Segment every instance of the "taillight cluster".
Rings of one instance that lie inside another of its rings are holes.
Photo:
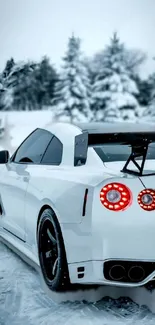
[[[131,203],[132,199],[132,195],[130,190],[124,184],[116,183],[110,183],[103,187],[100,192],[100,200],[101,202],[107,209],[115,211],[120,211],[126,209]]]
[[[126,209],[131,205],[132,201],[132,194],[130,190],[126,185],[119,183],[109,183],[102,188],[100,192],[100,200],[104,207],[110,210],[115,211],[122,211]],[[141,208],[147,211],[150,211],[155,210],[155,190],[149,189],[143,189],[139,194],[137,199],[139,204]]]
[[[155,190],[150,189],[147,189],[143,190],[139,193],[138,198],[138,202],[142,209],[149,211],[155,210]]]

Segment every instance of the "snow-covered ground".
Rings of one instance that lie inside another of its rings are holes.
[[[42,286],[38,273],[26,264],[5,246],[0,242],[0,325],[49,325],[61,324],[66,325],[120,325],[122,324],[129,325],[133,324],[138,325],[155,325],[155,292],[151,292],[144,288],[130,289],[124,289],[109,287],[89,288],[82,288],[62,294],[50,293],[46,288]],[[12,152],[28,134],[36,127],[43,127],[52,123],[52,115],[50,111],[40,112],[5,113],[6,121],[6,129],[4,138],[0,139],[0,148],[8,149]]]
[[[63,294],[53,294],[49,295],[47,291],[42,288],[39,276],[36,271],[32,269],[7,248],[2,244],[0,244],[0,325],[62,325],[134,325],[154,325],[155,321],[155,315],[145,306],[140,306],[128,298],[124,298],[127,294],[124,290],[109,288],[88,289],[71,292],[67,292]],[[151,307],[153,299],[155,303],[155,295],[144,289],[129,290],[129,298],[135,296],[136,301],[146,304],[147,300]],[[118,298],[114,300],[108,297],[109,295]]]

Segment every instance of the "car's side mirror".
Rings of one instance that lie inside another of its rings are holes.
[[[9,158],[9,152],[6,150],[2,150],[4,151],[0,151],[0,164],[6,164],[8,162]]]

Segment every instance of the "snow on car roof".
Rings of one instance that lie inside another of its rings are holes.
[[[98,133],[142,133],[155,133],[155,125],[151,124],[139,123],[107,123],[95,122],[92,122],[88,123],[76,123],[75,125],[79,127],[83,132],[85,131],[89,133],[89,134]]]

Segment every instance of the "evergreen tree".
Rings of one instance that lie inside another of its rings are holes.
[[[149,121],[155,121],[155,73],[151,75],[149,79],[149,82],[148,82],[151,88],[151,94],[150,99],[148,105],[145,110],[143,116],[145,118]]]
[[[108,120],[120,120],[118,119],[127,120],[134,120],[136,116],[136,110],[138,107],[138,102],[135,95],[139,93],[135,82],[131,79],[130,74],[126,67],[126,64],[124,60],[124,45],[120,43],[119,39],[116,32],[111,40],[111,45],[107,46],[104,52],[103,62],[100,71],[95,80],[93,88],[93,108],[95,119]]]
[[[151,115],[155,117],[155,82],[154,84],[154,88],[153,88],[151,100],[150,105]]]
[[[82,60],[82,56],[80,46],[80,39],[73,36],[69,38],[68,47],[65,57],[63,59],[63,64],[62,71],[60,75],[60,78],[56,84],[55,91],[55,97],[53,103],[55,107],[56,117],[59,118],[62,116],[68,117],[71,121],[78,120],[90,120],[91,116],[90,105],[90,84],[89,79],[88,72]]]
[[[2,110],[3,106],[3,99],[4,93],[4,89],[3,85],[1,81],[1,77],[0,79],[0,110]]]
[[[3,74],[1,74],[0,89],[0,110],[7,110],[11,107],[13,100],[13,96],[12,89],[8,88],[7,89],[7,85],[6,78],[3,78]]]
[[[54,87],[57,77],[56,70],[49,64],[49,59],[45,57],[40,63],[28,62],[21,62],[15,63],[11,60],[7,62],[6,66],[2,74],[3,78],[3,83],[6,90],[4,95],[2,109],[5,110],[33,110],[42,109],[50,105],[53,98]]]
[[[129,49],[124,46],[124,49],[122,55],[122,60],[125,67],[130,74],[131,78],[135,77],[136,78],[138,76],[141,66],[146,60],[146,55],[141,50],[137,50]],[[85,57],[84,62],[90,74],[91,82],[92,80],[93,84],[96,77],[99,73],[104,64],[104,55],[105,51],[103,50],[101,50],[101,51],[97,53],[92,57]]]
[[[48,58],[45,56],[37,66],[37,67],[34,72],[34,78],[36,79],[37,93],[37,102],[41,109],[45,106],[49,106],[51,103],[53,99],[54,95],[54,90],[55,84],[58,79],[58,76],[55,69],[54,68],[50,63]]]
[[[136,95],[136,97],[140,105],[141,106],[146,107],[144,106],[148,106],[151,99],[152,88],[152,84],[150,78],[143,80],[139,75],[135,75],[134,78],[135,81],[137,85],[139,93]]]
[[[6,65],[4,70],[2,74],[2,77],[5,79],[10,73],[15,64],[14,59],[12,58],[6,62]]]
[[[6,89],[4,103],[4,108],[2,109],[9,110],[27,110],[36,109],[37,107],[36,96],[33,85],[34,85],[33,76],[33,71],[35,67],[35,63],[30,63],[21,62],[14,64],[9,73],[5,75],[4,82],[5,87]]]
[[[147,56],[143,51],[136,49],[129,49],[125,47],[124,48],[124,62],[126,69],[130,72],[130,76],[133,77],[135,75],[139,74],[139,71],[142,64],[146,61],[147,57]]]
[[[11,79],[13,83],[13,90],[14,88],[13,95],[14,95],[13,106],[16,110],[36,110],[38,109],[38,105],[36,96],[37,86],[34,77],[34,72],[37,64],[29,62],[27,63],[23,62],[16,65],[16,69],[14,69],[14,73],[12,74]]]
[[[8,76],[11,72],[15,64],[14,59],[12,58],[6,62],[6,64],[5,68],[1,74],[0,75],[0,110],[4,110],[9,108],[12,103],[13,99],[12,93],[11,89],[8,89],[7,86],[7,78]]]

